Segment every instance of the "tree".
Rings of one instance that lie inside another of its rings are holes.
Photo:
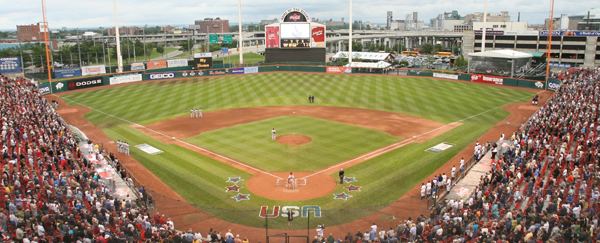
[[[433,46],[433,53],[435,53],[443,51],[443,49],[442,45],[438,44],[437,44]]]
[[[454,67],[457,69],[465,69],[468,65],[468,61],[465,59],[463,55],[460,55],[454,62]]]
[[[156,49],[157,52],[161,54],[163,54],[165,50],[163,46],[157,46]]]
[[[363,50],[363,46],[361,42],[359,41],[353,41],[352,49],[355,51],[361,51]]]
[[[433,45],[428,43],[424,43],[426,44],[421,45],[420,50],[421,53],[430,54],[432,54],[433,50]]]

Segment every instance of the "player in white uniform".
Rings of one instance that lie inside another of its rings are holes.
[[[294,190],[296,186],[295,176],[294,176],[293,172],[290,172],[287,179],[287,185],[288,189]]]
[[[274,142],[276,139],[276,135],[277,137],[276,132],[275,128],[274,127],[271,131],[271,137]]]

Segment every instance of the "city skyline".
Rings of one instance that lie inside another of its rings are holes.
[[[231,24],[237,24],[237,1],[232,0],[220,2],[217,4],[185,0],[165,1],[147,0],[143,5],[133,0],[123,0],[118,2],[119,8],[119,25],[188,25],[199,19],[219,17],[231,20]],[[355,1],[353,12],[355,20],[367,21],[385,25],[387,11],[393,11],[393,19],[404,19],[407,14],[414,12],[419,12],[419,18],[426,23],[441,13],[457,9],[460,15],[483,11],[483,1],[461,0],[456,1],[436,0],[424,0],[420,1],[412,0],[402,2],[385,0],[361,1]],[[114,22],[112,8],[112,1],[104,1],[100,2],[55,0],[47,3],[47,12],[50,29],[65,28],[88,28],[112,26]],[[243,2],[243,17],[244,23],[256,23],[264,19],[278,18],[282,12],[289,8],[295,7],[305,9],[311,17],[317,18],[322,20],[347,18],[348,10],[348,1],[331,1],[325,2],[312,0],[308,0],[299,5],[294,1],[278,1],[275,5],[272,1],[257,0],[250,2]],[[24,0],[19,4],[4,4],[0,12],[0,30],[15,30],[17,25],[29,24],[41,22],[41,1]],[[546,2],[542,4],[523,0],[514,0],[500,1],[490,0],[488,12],[509,11],[513,20],[516,21],[517,13],[521,12],[521,20],[533,24],[542,24],[548,16],[549,7]],[[555,1],[555,16],[580,14],[584,14],[591,9],[597,13],[600,8],[600,4],[591,0],[573,4],[563,1]]]

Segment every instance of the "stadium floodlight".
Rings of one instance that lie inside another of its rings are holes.
[[[351,69],[352,65],[352,56],[353,34],[352,29],[353,31],[353,24],[352,5],[352,0],[349,0],[349,45],[348,62]]]
[[[120,36],[118,23],[117,6],[117,0],[113,0],[113,12],[115,24],[115,38],[116,42],[117,60],[117,73],[121,73],[123,71],[123,67],[121,51],[120,42]]]
[[[238,0],[238,47],[239,63],[242,67],[243,65],[243,45],[242,28],[241,9],[242,4],[242,0]]]
[[[485,52],[486,33],[487,28],[486,23],[487,25],[487,16],[488,0],[484,0],[484,4],[483,21],[482,39],[481,48],[481,52]]]

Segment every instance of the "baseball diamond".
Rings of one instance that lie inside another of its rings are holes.
[[[262,227],[264,219],[257,216],[263,205],[312,205],[320,209],[319,224],[340,225],[374,215],[400,202],[411,203],[404,199],[408,192],[439,169],[488,130],[511,113],[520,113],[522,104],[510,105],[515,102],[525,102],[534,95],[528,90],[427,78],[415,78],[379,75],[347,75],[292,73],[269,73],[263,74],[189,78],[182,80],[164,80],[77,91],[61,95],[59,113],[68,121],[79,126],[92,138],[109,146],[108,140],[124,140],[133,145],[146,144],[164,152],[156,154],[149,154],[134,148],[125,163],[137,179],[144,182],[156,196],[158,210],[174,218],[178,224],[194,227],[217,219],[235,223],[237,227]],[[310,138],[309,142],[295,147],[270,140],[273,127],[279,137],[294,134]],[[282,217],[271,219],[269,225],[272,229],[304,228],[306,218],[298,217],[290,227]],[[289,171],[295,172],[295,190],[285,190],[284,185]],[[425,150],[441,143],[455,145],[437,154]],[[344,167],[345,175],[353,181],[340,185],[336,172]],[[419,203],[412,206],[412,214],[426,211],[427,204]],[[203,118],[189,118],[191,108],[202,109]],[[314,103],[308,103],[306,99],[310,94],[316,98]],[[234,184],[227,178],[239,178]],[[181,200],[176,205],[171,200]]]

